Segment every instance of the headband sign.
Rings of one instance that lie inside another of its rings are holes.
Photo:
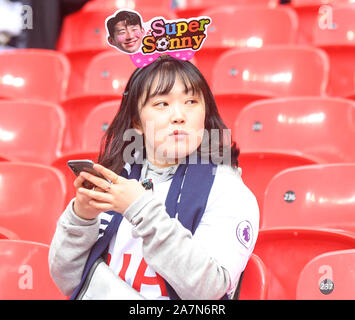
[[[207,29],[211,22],[211,18],[206,16],[195,18],[185,19],[167,20],[163,17],[156,17],[145,23],[144,24],[141,17],[138,12],[128,9],[122,9],[117,11],[106,19],[107,40],[109,45],[114,47],[124,53],[129,54],[134,64],[138,67],[143,67],[153,62],[162,54],[168,54],[179,59],[186,60],[191,59],[196,51],[200,50],[207,37]]]

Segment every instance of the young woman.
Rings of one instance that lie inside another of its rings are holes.
[[[242,181],[237,159],[239,151],[231,141],[225,126],[219,116],[215,102],[207,83],[197,68],[190,62],[163,56],[146,67],[135,71],[128,82],[122,101],[120,109],[106,133],[98,163],[93,167],[113,183],[83,172],[74,182],[77,192],[60,219],[51,245],[49,260],[51,275],[64,294],[76,299],[95,260],[102,256],[119,280],[128,284],[132,290],[147,299],[217,299],[226,298],[233,293],[255,245],[259,223],[259,210],[255,197]],[[154,190],[146,190],[139,181],[151,178]],[[90,190],[81,187],[86,178],[96,187]]]

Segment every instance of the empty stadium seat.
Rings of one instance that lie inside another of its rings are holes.
[[[65,300],[66,298],[59,290],[51,278],[48,265],[48,260],[49,246],[47,245],[29,241],[11,240],[0,240],[0,300]]]
[[[350,249],[348,250],[331,251],[317,256],[307,263],[301,272],[298,281],[296,299],[303,300],[353,300],[355,295],[355,275],[354,271],[355,259],[355,249]]]
[[[288,96],[301,96],[299,95],[312,96],[325,95],[329,65],[327,57],[324,51],[315,48],[302,46],[287,46],[270,46],[258,49],[254,49],[232,50],[225,53],[219,58],[214,68],[213,81],[213,89],[215,94],[240,94],[255,95],[267,97]]]
[[[212,86],[213,80],[213,69],[219,57],[225,52],[234,48],[261,48],[269,45],[284,44],[290,44],[295,42],[298,25],[297,15],[292,9],[283,7],[274,8],[246,6],[242,7],[238,6],[217,6],[202,12],[202,16],[206,16],[211,17],[212,21],[207,30],[207,40],[205,41],[201,50],[195,54],[197,65],[208,81]]]
[[[72,198],[75,197],[75,189],[73,184],[76,177],[67,164],[68,161],[71,160],[88,159],[97,162],[99,152],[95,151],[87,151],[85,152],[69,153],[61,156],[54,161],[51,166],[59,170],[64,175],[65,179],[66,191],[65,204],[67,205]]]
[[[299,152],[317,163],[351,162],[355,162],[355,150],[352,145],[355,138],[354,122],[355,116],[355,106],[354,101],[338,98],[303,97],[269,99],[254,102],[246,107],[240,114],[235,124],[234,138],[239,145],[241,152],[247,152],[251,149],[265,151],[281,150],[287,153]]]
[[[99,151],[100,147],[101,140],[105,132],[115,116],[119,109],[121,101],[119,100],[105,102],[99,105],[89,113],[84,123],[83,131],[82,148],[84,150],[95,150]]]
[[[271,46],[258,49],[247,49],[231,50],[223,54],[218,60],[214,68],[213,83],[212,89],[215,96],[219,111],[223,119],[227,119],[228,123],[234,122],[240,112],[247,103],[263,98],[295,96],[324,96],[326,90],[328,71],[328,60],[326,55],[323,51],[314,48],[299,46]]]
[[[218,5],[215,0],[176,0],[174,10],[178,17],[185,18],[196,17],[202,14],[204,10],[215,7],[219,7],[232,5],[247,6],[261,6],[265,7],[274,8],[278,5],[279,0],[224,0],[218,1]]]
[[[11,160],[34,162],[45,164],[50,164],[55,158],[59,156],[62,144],[66,121],[64,113],[60,106],[50,103],[25,101],[5,100],[0,101],[0,153],[2,157]]]
[[[272,178],[278,173],[289,168],[317,163],[311,159],[299,152],[291,153],[284,152],[281,150],[274,150],[274,152],[262,151],[262,149],[257,149],[252,152],[250,148],[248,152],[241,152],[239,158],[239,166],[242,170],[242,177],[243,181],[254,194],[258,202],[260,214],[260,225],[262,225],[263,217],[263,206],[265,191]]]
[[[312,45],[314,40],[314,28],[319,26],[318,22],[323,21],[331,25],[332,23],[331,18],[332,20],[332,9],[340,5],[348,4],[352,2],[352,0],[292,0],[290,4],[297,14],[299,21],[298,39],[297,42],[300,43]]]
[[[34,241],[49,244],[54,234],[57,221],[64,209],[66,192],[65,178],[57,169],[42,165],[19,162],[0,162],[0,226],[9,230],[20,239]]]
[[[239,299],[240,300],[265,300],[267,296],[268,286],[269,285],[267,272],[264,264],[260,258],[256,255],[252,254],[250,258],[244,271]]]
[[[16,50],[0,51],[0,98],[11,99],[27,99],[50,102],[54,103],[58,103],[65,98],[70,71],[70,64],[66,57],[62,54],[53,50],[37,49],[20,49]]]
[[[83,6],[82,11],[99,11],[104,9],[113,11],[113,12],[119,9],[123,9],[124,8],[143,12],[147,9],[150,10],[154,7],[164,10],[162,11],[171,9],[171,5],[172,1],[170,0],[104,0],[106,1],[98,0],[93,0],[88,2]]]
[[[313,29],[314,33],[314,37],[313,41],[314,45],[326,51],[330,61],[329,81],[327,91],[331,96],[350,97],[355,97],[355,69],[353,59],[355,52],[355,8],[353,4],[352,6],[329,7],[328,11],[330,11],[331,17],[327,21],[319,20],[317,24],[315,24]],[[329,26],[327,25],[329,20],[330,22]]]
[[[81,150],[82,142],[81,138],[82,136],[83,124],[88,114],[98,105],[103,102],[110,100],[116,100],[121,98],[128,79],[136,68],[128,55],[122,53],[118,52],[104,52],[97,55],[89,64],[87,68],[82,92],[76,96],[69,99],[61,104],[66,113],[68,125],[65,135],[63,149],[64,152],[69,152]]]
[[[271,229],[263,229],[259,230],[258,239],[253,253],[257,255],[264,263],[269,277],[269,285],[266,300],[276,300],[283,299],[294,300],[296,296],[297,281],[302,270],[309,261],[320,254],[331,251],[340,250],[353,249],[355,245],[355,236],[349,234],[322,229],[294,228],[275,228]]]
[[[63,23],[57,45],[57,50],[58,50],[66,54],[71,65],[71,71],[67,93],[67,97],[71,97],[80,94],[83,90],[83,83],[85,79],[85,71],[92,58],[104,50],[115,50],[108,45],[106,41],[107,37],[106,35],[105,22],[106,17],[107,17],[113,13],[111,11],[95,12],[84,12],[80,11],[69,15],[64,18]]]
[[[118,52],[105,52],[98,55],[92,60],[88,66],[85,77],[83,94],[91,94],[117,96],[122,96],[124,89],[129,78],[136,68],[128,55],[117,51]]]
[[[355,233],[355,167],[355,163],[349,164],[338,163],[340,164],[313,165],[297,167],[285,170],[276,175],[271,181],[267,187],[265,195],[262,227],[319,227],[341,229]]]

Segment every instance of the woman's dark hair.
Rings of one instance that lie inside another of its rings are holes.
[[[133,12],[127,11],[119,11],[114,17],[110,18],[107,22],[107,28],[111,37],[114,37],[114,29],[116,24],[121,21],[125,21],[126,25],[139,25],[142,29],[142,24],[139,15]]]
[[[202,140],[201,146],[197,149],[197,154],[215,163],[211,158],[222,155],[227,149],[228,159],[223,159],[222,163],[228,163],[233,166],[238,166],[239,149],[237,148],[236,143],[231,141],[230,132],[225,125],[218,112],[215,100],[206,80],[200,72],[191,62],[175,59],[168,55],[163,55],[146,67],[136,69],[129,79],[124,92],[120,108],[106,132],[102,140],[98,162],[104,166],[119,174],[126,162],[123,156],[125,149],[139,136],[131,137],[131,141],[124,141],[125,132],[130,129],[133,131],[134,125],[140,124],[139,111],[139,101],[144,106],[149,99],[153,96],[161,94],[168,94],[172,89],[178,75],[185,86],[186,93],[191,89],[194,95],[196,93],[203,96],[205,104],[205,132],[209,133],[207,138]],[[212,129],[217,129],[218,137],[216,141],[211,134]],[[153,87],[153,80],[158,76],[156,85]],[[205,148],[206,142],[209,147],[206,155]]]

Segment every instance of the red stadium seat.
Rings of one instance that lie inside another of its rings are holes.
[[[34,241],[49,244],[55,232],[57,221],[65,206],[66,189],[64,176],[57,170],[48,166],[19,162],[0,162],[0,226],[12,232],[20,239]]]
[[[315,165],[306,166],[288,169],[279,173],[272,179],[267,188],[265,195],[262,227],[268,228],[275,227],[319,227],[341,229],[355,233],[355,218],[354,214],[355,210],[355,163],[342,164]]]
[[[66,298],[59,290],[51,278],[48,265],[48,260],[49,246],[47,245],[34,242],[15,240],[0,240],[0,300],[65,300]]]
[[[298,43],[300,43],[312,45],[314,38],[313,32],[315,25],[318,25],[318,20],[326,20],[331,21],[325,17],[329,9],[344,4],[351,3],[352,0],[292,0],[290,4],[297,14],[299,21],[298,39]]]
[[[262,225],[263,215],[263,206],[265,191],[269,183],[274,176],[280,172],[288,168],[312,164],[316,164],[313,160],[308,158],[300,153],[286,153],[281,150],[272,152],[265,151],[265,152],[260,149],[253,151],[241,152],[239,159],[239,165],[242,170],[242,177],[243,181],[254,194],[258,202],[260,214],[260,225]]]
[[[217,5],[215,0],[178,0],[174,2],[176,2],[175,11],[178,17],[185,18],[196,17],[201,15],[204,10],[218,6],[218,7],[234,5],[243,6],[262,6],[271,8],[275,8],[278,4],[279,0],[224,0],[218,1]]]
[[[300,153],[318,163],[351,162],[355,162],[355,150],[352,145],[355,138],[354,122],[355,116],[355,105],[354,101],[338,98],[302,97],[270,99],[255,102],[247,106],[240,114],[235,124],[234,137],[242,152],[254,151],[258,149],[262,151],[268,151],[281,150],[286,153]]]
[[[134,10],[140,12],[140,9],[143,13],[146,9],[150,10],[155,7],[163,10],[167,10],[171,9],[171,0],[103,0],[105,1],[99,0],[93,0],[86,3],[82,9],[82,11],[91,11],[110,10],[114,12],[119,9],[123,9],[124,8]]]
[[[255,7],[246,6],[242,7],[238,6],[225,6],[221,7],[215,7],[202,12],[202,16],[208,16],[212,18],[212,22],[207,31],[208,39],[204,42],[203,48],[195,54],[197,65],[208,81],[212,86],[213,80],[213,69],[219,57],[225,52],[234,48],[261,48],[269,45],[284,44],[290,44],[295,42],[297,32],[298,22],[296,14],[292,9],[283,7],[271,8],[265,6]]]
[[[219,58],[214,68],[213,84],[212,88],[222,118],[226,120],[227,124],[232,125],[240,112],[247,103],[263,98],[294,96],[324,96],[327,84],[328,64],[327,57],[323,51],[309,47],[291,46],[270,46],[264,48],[256,49],[232,50],[225,53]]]
[[[321,95],[325,95],[325,91],[327,82],[327,73],[329,68],[328,61],[326,54],[321,50],[309,47],[299,46],[270,46],[258,49],[231,50],[222,55],[217,62],[214,68],[213,83],[213,89],[215,94],[244,94],[268,97],[287,96],[297,96],[304,95],[308,96]]]
[[[267,271],[265,266],[261,259],[256,255],[252,254],[244,271],[239,299],[240,300],[265,300],[267,296],[268,286],[269,285]]]
[[[11,160],[15,160],[50,164],[60,153],[66,121],[64,113],[60,106],[51,103],[8,100],[0,100],[0,153],[2,157]]]
[[[269,286],[266,300],[273,300],[284,299],[295,300],[296,296],[297,281],[302,270],[310,260],[319,255],[330,251],[352,249],[355,247],[355,236],[348,234],[322,229],[283,228],[275,229],[260,229],[254,252],[262,260],[266,267],[269,278]]]
[[[355,275],[354,271],[355,259],[355,252],[354,248],[349,250],[344,250],[328,252],[315,257],[304,267],[298,279],[296,299],[303,300],[353,300],[355,295]]]
[[[85,77],[85,71],[92,58],[99,53],[105,50],[115,50],[107,44],[106,39],[105,18],[112,14],[111,11],[97,12],[85,12],[79,11],[64,17],[63,24],[56,48],[67,55],[71,65],[71,71],[67,93],[68,98],[81,93],[83,90],[83,84]]]
[[[66,191],[65,204],[67,205],[72,198],[75,197],[75,189],[73,184],[76,177],[67,164],[68,160],[72,160],[87,159],[97,162],[98,156],[98,151],[88,151],[82,152],[72,153],[66,154],[58,158],[52,163],[52,167],[58,169],[64,175],[65,179]]]
[[[70,71],[70,64],[64,55],[56,51],[40,49],[19,49],[0,52],[0,98],[11,99],[27,99],[50,102],[54,103],[58,103],[65,98]]]
[[[355,8],[354,5],[351,6],[329,7],[328,11],[331,13],[331,18],[327,21],[319,20],[320,27],[318,23],[314,25],[314,45],[321,48],[326,51],[330,61],[330,66],[329,81],[327,91],[331,96],[351,97],[355,97],[355,69],[353,59],[355,52]],[[327,22],[331,20],[331,24],[327,27]]]
[[[85,77],[83,94],[88,94],[107,95],[115,97],[121,97],[124,91],[124,89],[129,78],[136,68],[128,55],[117,51],[118,52],[105,52],[98,55],[92,60],[88,66]]]
[[[81,138],[82,136],[83,124],[88,114],[98,105],[103,102],[110,100],[116,100],[121,98],[128,80],[131,75],[136,68],[132,62],[128,55],[122,53],[118,52],[104,52],[97,55],[90,63],[87,67],[83,89],[85,90],[79,95],[71,98],[64,102],[62,106],[66,113],[68,122],[68,126],[65,136],[63,148],[64,152],[71,152],[81,150],[82,142]]]
[[[101,140],[105,132],[115,116],[119,109],[121,101],[119,100],[105,102],[99,105],[89,113],[84,123],[83,132],[83,140],[82,150],[95,150],[100,151],[100,146]]]

